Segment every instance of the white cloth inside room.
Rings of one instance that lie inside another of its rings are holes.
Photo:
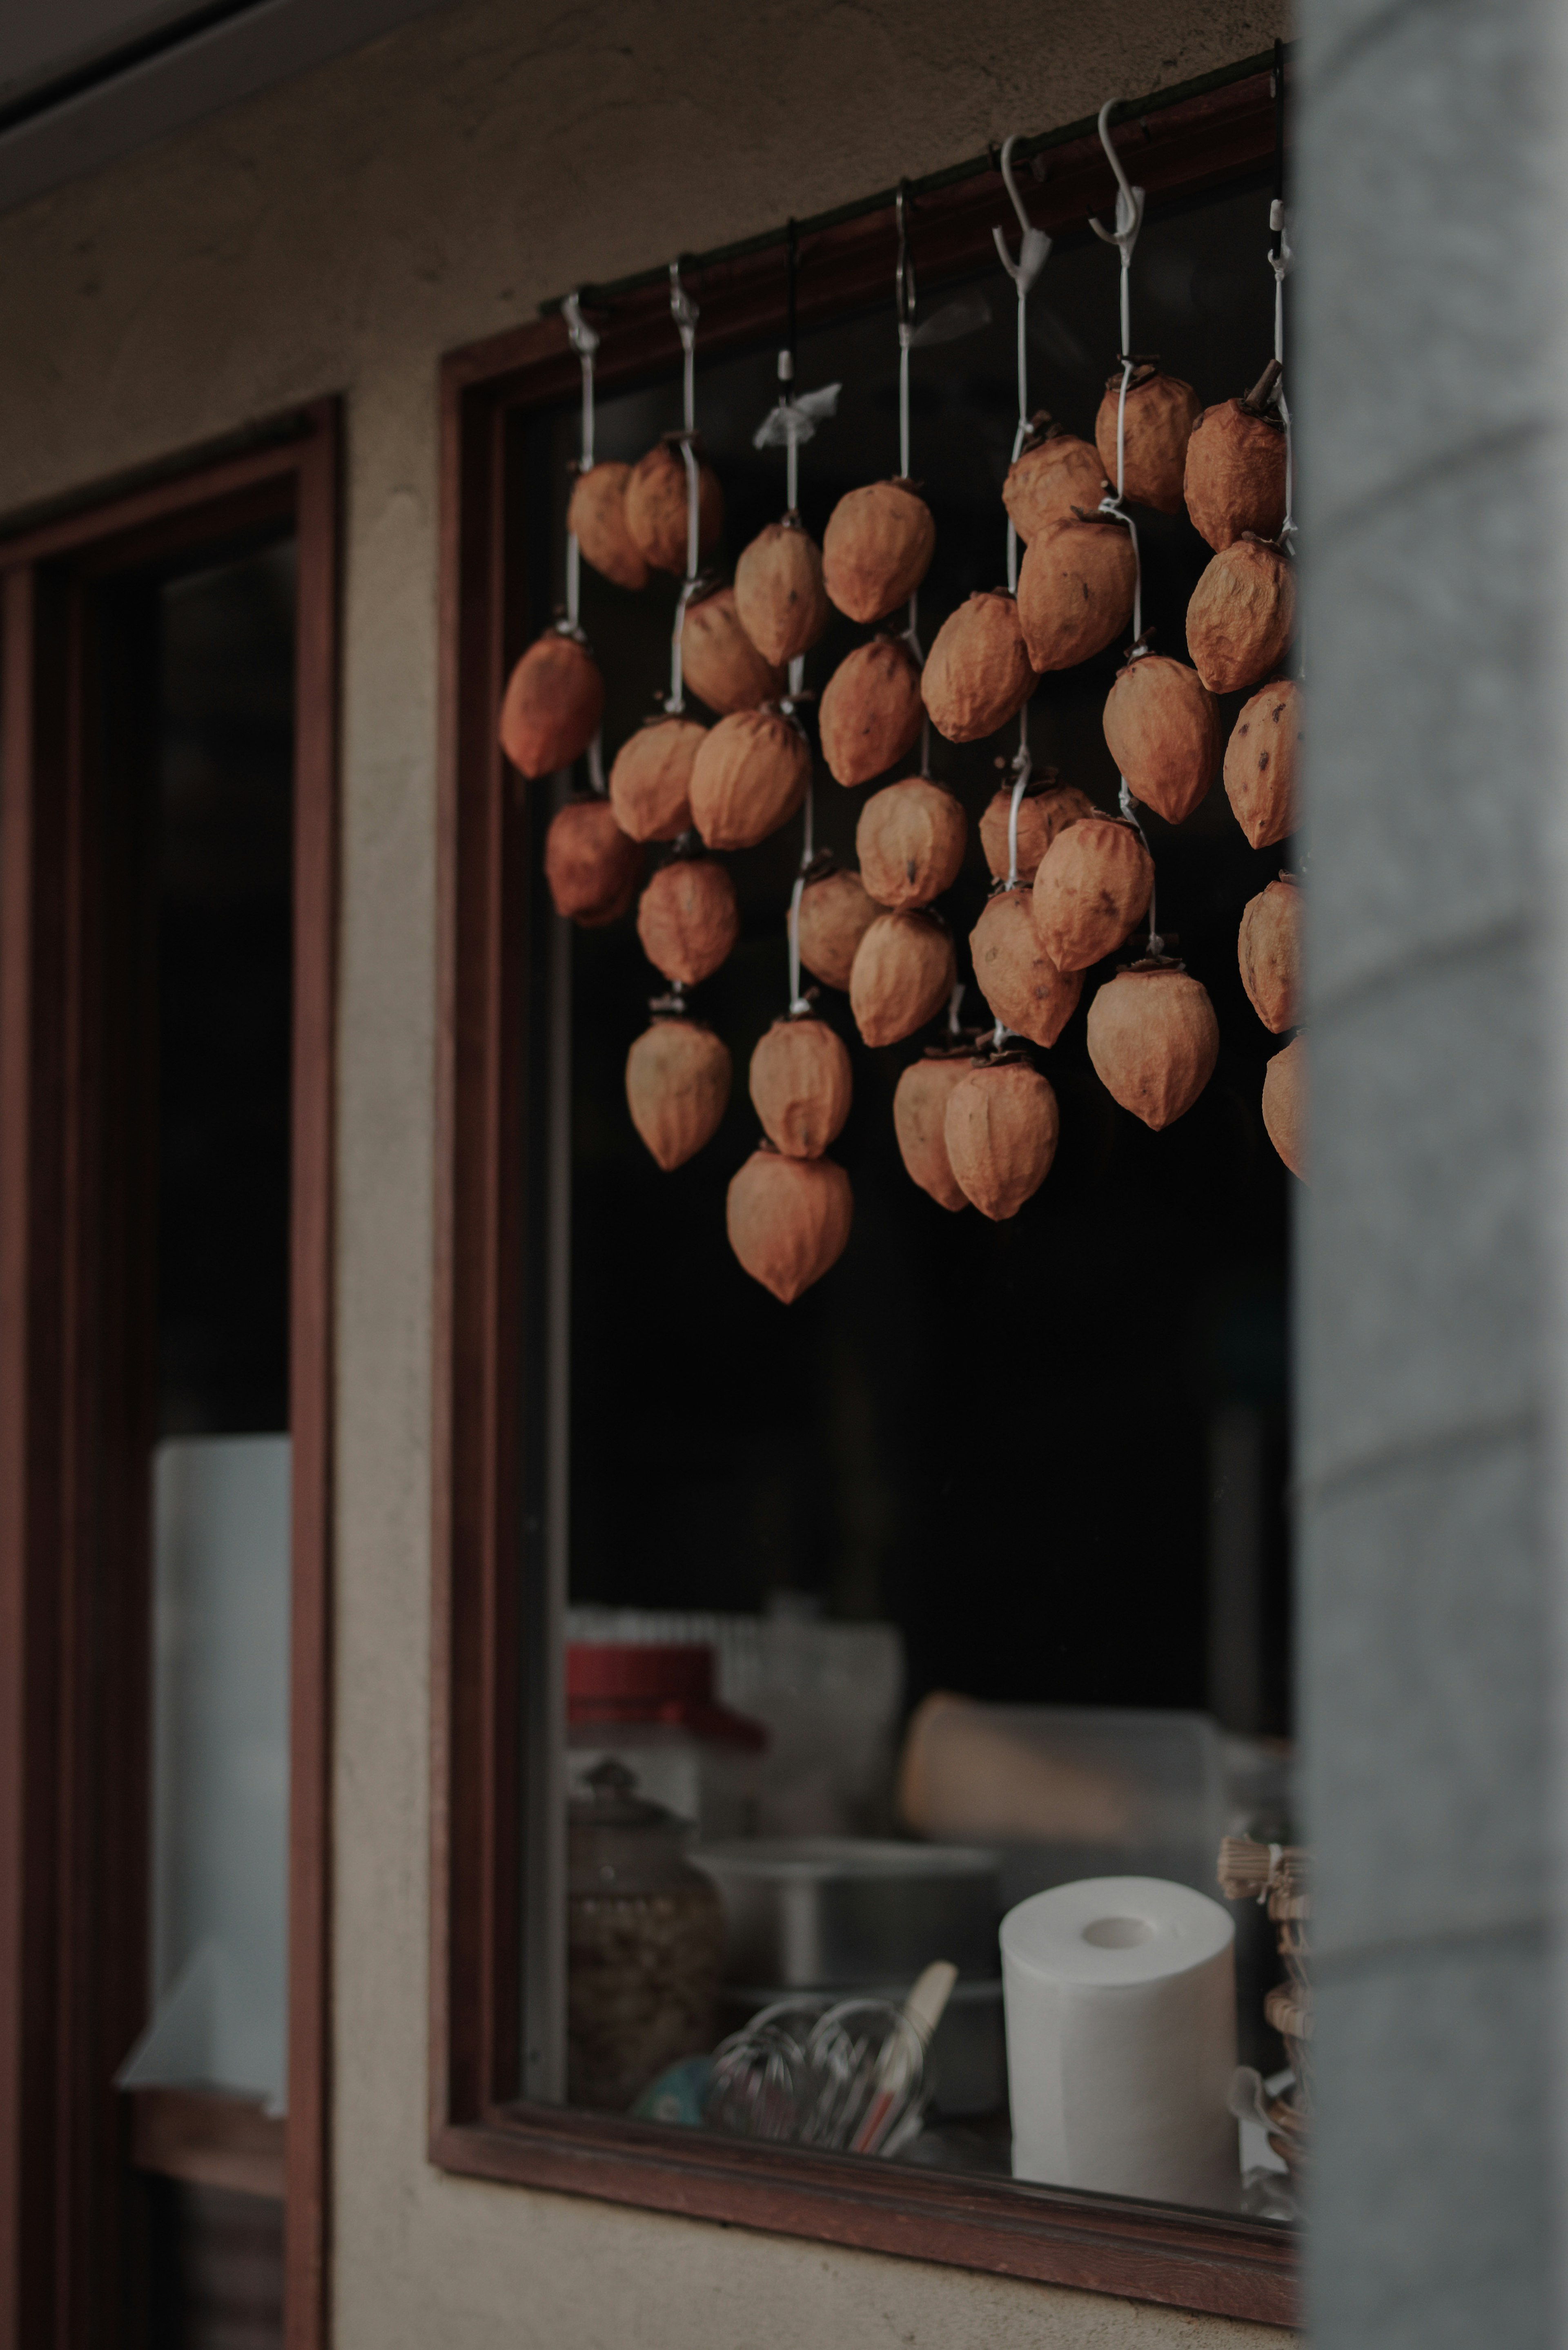
[[[119,2074],[123,2085],[202,2086],[263,2097],[271,2112],[285,2110],[286,2029],[290,1442],[286,1435],[179,1438],[160,1445],[155,1460],[151,1943],[152,2018]]]

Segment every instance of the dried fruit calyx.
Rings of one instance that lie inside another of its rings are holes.
[[[768,525],[744,550],[736,565],[734,592],[741,622],[763,658],[781,668],[810,649],[822,634],[830,615],[821,554],[795,515],[791,513],[779,523]]]
[[[569,502],[566,526],[576,538],[584,559],[603,577],[626,589],[638,590],[648,585],[649,568],[630,534],[626,518],[626,493],[631,472],[629,464],[612,461],[597,463],[576,477]]]
[[[1123,522],[1086,515],[1048,526],[1028,546],[1019,576],[1018,612],[1028,657],[1036,671],[1054,671],[1071,667],[1102,650],[1125,629],[1131,616],[1137,571],[1131,535]]]
[[[1153,861],[1135,827],[1123,821],[1096,812],[1060,831],[1039,866],[1033,886],[1033,913],[1042,948],[1062,971],[1083,971],[1118,947],[1147,910],[1154,880]]]
[[[1095,510],[1108,486],[1098,449],[1054,422],[1041,411],[1033,421],[1033,428],[1006,475],[1002,494],[1004,506],[1020,540],[1026,545],[1053,524],[1072,518],[1074,507]]]
[[[733,882],[726,868],[709,858],[675,858],[651,876],[639,904],[638,933],[647,957],[668,980],[682,985],[696,985],[723,964],[739,936],[740,916]]]
[[[613,764],[608,781],[609,798],[620,827],[633,839],[646,841],[673,840],[691,827],[689,790],[691,767],[707,731],[694,721],[670,715],[643,725],[623,744]]]
[[[1277,536],[1286,517],[1287,443],[1283,420],[1272,403],[1281,370],[1272,360],[1258,384],[1244,399],[1232,400],[1205,410],[1193,427],[1187,453],[1183,493],[1192,524],[1211,547],[1221,551],[1247,532],[1270,540]]]
[[[823,543],[824,582],[832,603],[852,619],[867,623],[881,619],[907,602],[925,576],[935,545],[935,526],[930,512],[909,482],[897,479],[867,485],[841,498],[829,519]]]
[[[975,981],[994,1017],[1009,1029],[1044,1047],[1054,1044],[1077,1004],[1082,988],[1081,972],[1063,972],[1042,946],[1033,918],[1032,889],[1021,887],[992,893],[969,940]]]
[[[757,1045],[751,1062],[749,1083],[752,1100],[769,1141],[784,1156],[805,1159],[820,1157],[839,1132],[848,1114],[852,1097],[852,1073],[848,1053],[841,1039],[826,1023],[810,1016],[793,1016],[775,1021]]]
[[[517,662],[508,681],[499,721],[499,739],[505,754],[526,778],[535,779],[570,766],[587,750],[599,726],[604,704],[604,684],[598,668],[586,644],[578,638],[552,629],[535,642]]]
[[[1042,1185],[1054,1159],[1060,1129],[1056,1095],[1044,1076],[1021,1057],[1003,1055],[975,1062],[949,1096],[944,1128],[948,1156],[955,1178],[970,1201],[992,1221],[1010,1219]]]
[[[556,912],[587,927],[601,927],[617,919],[629,908],[642,865],[641,848],[619,827],[609,802],[597,795],[566,803],[553,817],[546,835],[544,856],[545,878]]]
[[[688,488],[681,432],[669,433],[631,469],[625,494],[625,516],[628,532],[644,561],[653,568],[683,576],[688,567]],[[722,494],[717,478],[705,463],[699,463],[699,556],[707,556],[717,543],[722,528]]]
[[[1158,1132],[1189,1109],[1212,1076],[1220,1047],[1218,1024],[1207,991],[1178,963],[1152,961],[1120,971],[1096,993],[1086,1021],[1088,1051],[1097,1075],[1116,1100]]]
[[[1278,547],[1248,535],[1214,556],[1200,577],[1189,603],[1187,619],[1188,649],[1203,684],[1213,693],[1252,689],[1280,663],[1294,634],[1295,587],[1293,564]]]
[[[981,740],[1012,721],[1033,692],[1037,678],[1023,640],[1015,597],[1004,590],[975,592],[943,623],[928,654],[921,680],[923,701],[935,728],[947,740],[959,743]]]
[[[762,655],[742,624],[734,588],[722,587],[689,603],[681,627],[680,651],[684,683],[711,709],[722,715],[755,708],[777,696],[783,686],[783,672]]]
[[[948,1154],[945,1133],[946,1105],[954,1087],[969,1074],[972,1059],[967,1047],[932,1049],[903,1071],[895,1092],[893,1112],[896,1138],[907,1170],[916,1184],[949,1211],[961,1211],[969,1200],[953,1172]]]
[[[1306,1039],[1301,1035],[1271,1058],[1265,1070],[1262,1092],[1262,1113],[1265,1128],[1278,1154],[1293,1175],[1305,1181],[1307,1152],[1307,1091]]]
[[[1297,823],[1297,766],[1303,719],[1303,690],[1298,682],[1277,679],[1265,686],[1242,706],[1226,750],[1223,770],[1226,791],[1242,831],[1253,847],[1271,846],[1287,837]]]
[[[1300,891],[1288,877],[1282,876],[1247,903],[1239,929],[1238,946],[1240,971],[1245,992],[1263,1024],[1274,1034],[1297,1024],[1300,993],[1302,901]]]
[[[831,866],[807,878],[801,897],[798,916],[798,945],[801,963],[815,978],[841,991],[848,989],[855,954],[863,935],[883,910],[867,893],[858,874]]]
[[[660,1169],[668,1172],[684,1163],[707,1143],[722,1121],[729,1098],[732,1067],[728,1047],[709,1027],[688,1018],[659,1018],[632,1044],[628,1057],[625,1080],[628,1108],[637,1131]]]
[[[1059,831],[1079,818],[1097,813],[1093,803],[1079,788],[1044,783],[1027,789],[1019,806],[1016,837],[1018,882],[1032,883],[1041,860]],[[1005,785],[992,795],[980,821],[980,838],[989,868],[994,879],[1006,879],[1009,870],[1009,837],[1012,789]]]
[[[909,753],[920,733],[923,718],[919,669],[908,647],[898,638],[881,635],[848,655],[835,672],[822,696],[819,712],[819,732],[824,758],[836,781],[846,786],[856,786],[881,774]]]
[[[790,1304],[836,1263],[848,1241],[854,1207],[848,1176],[830,1159],[792,1159],[764,1148],[753,1154],[732,1180],[727,1194],[726,1217],[730,1243],[742,1268],[784,1304]]]
[[[1187,444],[1200,407],[1191,385],[1161,370],[1156,361],[1142,359],[1134,365],[1127,385],[1123,430],[1123,494],[1126,499],[1172,515],[1181,511]],[[1110,483],[1116,484],[1118,421],[1124,370],[1109,376],[1096,421],[1096,444]]]
[[[810,749],[798,725],[775,710],[742,711],[723,718],[706,734],[693,762],[688,790],[692,821],[708,847],[733,850],[756,845],[790,818],[802,806],[811,773]]]
[[[953,942],[945,924],[929,910],[883,912],[867,930],[857,951],[850,978],[850,1006],[863,1041],[871,1047],[896,1043],[927,1024],[949,998],[957,975]]]
[[[857,830],[857,847],[863,886],[881,907],[908,910],[925,905],[952,884],[961,865],[967,838],[967,822],[961,806],[952,795],[930,780],[913,778],[887,786],[871,795],[861,811]]]
[[[1172,824],[1180,823],[1206,796],[1220,761],[1221,734],[1219,710],[1194,669],[1159,654],[1143,653],[1129,660],[1118,673],[1106,702],[1104,718],[1105,741],[1134,795]]]

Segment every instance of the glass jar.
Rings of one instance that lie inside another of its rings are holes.
[[[714,1691],[714,1650],[709,1643],[573,1642],[566,1647],[568,1762],[573,1792],[578,1792],[600,1760],[611,1755],[634,1771],[641,1793],[697,1826],[704,1840],[752,1835],[757,1826],[758,1765],[769,1742],[766,1729],[720,1702]]]
[[[587,1773],[587,1793],[568,1804],[567,2095],[573,2106],[624,2112],[646,2085],[669,2065],[712,2046],[724,1931],[722,1903],[711,1882],[688,1863],[683,1851],[689,1829],[665,1807],[639,1797],[634,1774],[611,1756]]]

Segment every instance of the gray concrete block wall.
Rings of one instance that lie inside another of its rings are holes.
[[[1548,2202],[1551,2165],[1545,1851],[1549,1617],[1542,1413],[1551,1262],[1544,1156],[1549,823],[1555,787],[1556,413],[1552,378],[1555,54],[1550,11],[1536,0],[1314,1],[1304,12],[1297,197],[1305,659],[1311,691],[1308,1020],[1314,1066],[1313,1189],[1301,1199],[1303,1680],[1310,1831],[1318,1852],[1318,2136],[1310,2271],[1312,2336],[1322,2350],[1542,2344],[1552,2337]]]

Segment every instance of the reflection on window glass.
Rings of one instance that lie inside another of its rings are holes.
[[[566,1987],[530,1958],[529,2047],[565,2043],[524,2085],[604,2109],[912,2162],[1282,2215],[1281,2163],[1254,2123],[1244,2147],[1228,2103],[1236,2055],[1273,2081],[1286,2062],[1262,2009],[1279,1968],[1267,1919],[1220,1901],[1215,1865],[1227,1832],[1288,1833],[1287,1177],[1259,1115],[1271,1036],[1240,984],[1237,922],[1290,852],[1249,848],[1219,785],[1179,829],[1147,815],[1162,933],[1212,997],[1221,1035],[1217,1073],[1189,1113],[1158,1134],[1114,1105],[1088,1062],[1084,1002],[1042,1064],[1061,1104],[1061,1144],[1045,1184],[1010,1222],[948,1211],[910,1182],[894,1139],[892,1093],[923,1040],[867,1050],[842,993],[824,987],[815,1008],[849,1046],[855,1101],[832,1152],[853,1184],[854,1232],[839,1263],[786,1309],[744,1274],[725,1240],[725,1190],[759,1139],[745,1078],[753,1046],[787,1004],[784,913],[802,850],[800,820],[726,861],[740,898],[740,941],[694,1000],[733,1057],[730,1106],[713,1140],[673,1174],[660,1173],[627,1115],[625,1059],[662,988],[630,920],[564,931],[536,888],[527,1072],[536,1207],[523,1308],[537,1392],[557,1399],[522,1431],[542,1510],[525,1561],[535,1620],[565,1639],[565,1742],[547,1802],[569,1812],[564,1867],[526,1864],[531,1937],[566,1940]],[[913,466],[938,531],[919,607],[924,643],[969,593],[1005,579],[1004,476],[1016,418],[1012,288],[988,272],[989,325],[913,354]],[[1137,340],[1211,403],[1248,390],[1273,348],[1267,191],[1251,185],[1151,215],[1137,255]],[[801,338],[797,387],[843,384],[839,410],[801,452],[801,511],[816,539],[843,493],[898,471],[897,348],[891,304]],[[1087,438],[1117,343],[1116,259],[1084,234],[1060,240],[1029,307],[1033,397]],[[784,506],[784,454],[752,443],[777,393],[772,348],[699,368],[698,421],[725,495],[724,567]],[[606,764],[666,691],[674,580],[627,593],[584,567],[582,620],[607,679]],[[1114,810],[1118,781],[1100,725],[1121,647],[1042,681],[1029,717],[1034,761]],[[1017,736],[932,743],[932,769],[969,814],[966,860],[941,904],[961,955],[991,888],[977,827]],[[531,505],[532,626],[556,601],[575,411],[517,427]],[[1137,513],[1156,649],[1184,658],[1185,606],[1210,554],[1186,518]],[[598,408],[598,455],[635,462],[680,415],[676,372]],[[853,868],[863,792],[841,789],[816,761],[815,838]],[[867,632],[836,616],[806,663],[816,692]],[[1047,2076],[1068,2047],[1067,2121]],[[536,845],[555,803],[531,787]],[[1100,2033],[1107,1987],[1121,2022]]]

